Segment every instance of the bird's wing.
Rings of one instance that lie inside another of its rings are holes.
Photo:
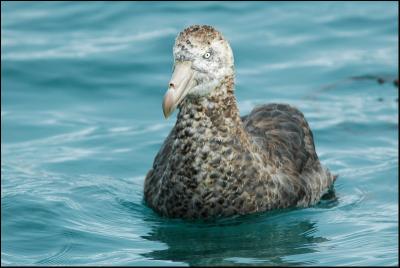
[[[297,109],[289,105],[283,104],[269,104],[259,106],[253,109],[249,115],[242,117],[245,129],[249,134],[253,140],[271,160],[275,159],[277,165],[283,165],[291,168],[301,174],[306,168],[312,168],[313,165],[319,162],[315,149],[313,135],[303,114]]]
[[[153,164],[153,168],[157,168],[157,166],[165,166],[167,161],[168,161],[168,156],[170,156],[170,152],[172,148],[173,143],[175,139],[175,126],[174,126],[165,140],[162,146],[156,156]]]
[[[157,187],[154,185],[158,185],[167,166],[169,158],[173,143],[175,139],[175,126],[171,131],[161,147],[154,160],[153,164],[152,169],[150,169],[145,178],[144,191],[144,197],[150,206],[153,206],[151,197],[155,196],[153,192],[157,190]]]

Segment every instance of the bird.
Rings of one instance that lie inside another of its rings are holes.
[[[146,205],[163,217],[189,219],[213,219],[295,207],[305,207],[317,204],[324,194],[332,190],[336,176],[320,163],[315,148],[313,134],[302,112],[289,104],[277,103],[258,105],[248,115],[240,116],[235,95],[235,73],[233,52],[227,39],[214,27],[206,25],[191,25],[178,34],[173,47],[174,64],[172,76],[162,102],[162,108],[165,118],[169,117],[175,109],[179,110],[175,124],[156,155],[152,167],[145,176],[143,198]]]

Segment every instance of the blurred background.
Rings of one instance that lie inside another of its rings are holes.
[[[7,2],[1,1],[1,265],[69,265],[250,265],[398,265],[398,2],[79,2]],[[234,53],[236,70],[236,94],[241,114],[248,114],[256,104],[275,102],[289,103],[303,111],[313,131],[318,155],[323,163],[339,176],[336,185],[337,199],[306,209],[294,209],[223,220],[212,223],[189,222],[160,218],[142,203],[143,180],[156,154],[175,122],[175,114],[167,121],[162,117],[161,102],[172,71],[172,47],[177,34],[191,24],[209,24],[220,30],[230,43]]]

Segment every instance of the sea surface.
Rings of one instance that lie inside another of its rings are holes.
[[[184,2],[2,2],[1,7],[1,265],[343,265],[398,265],[398,200],[399,196],[398,149],[398,89],[393,82],[398,79],[398,2]],[[205,222],[162,218],[143,203],[144,178],[164,140],[175,123],[176,113],[168,120],[163,119],[161,104],[172,70],[172,48],[176,34],[191,24],[209,24],[221,31],[233,48],[236,70],[236,94],[241,115],[247,115],[256,104],[279,102],[291,104],[303,111],[314,133],[316,149],[322,163],[339,176],[335,185],[336,198],[309,208],[283,210]]]

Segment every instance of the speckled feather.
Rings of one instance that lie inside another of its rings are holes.
[[[304,207],[317,203],[321,197],[333,184],[334,178],[326,168],[322,167],[315,151],[313,136],[306,120],[300,110],[285,104],[270,104],[257,107],[247,116],[240,118],[234,94],[234,74],[224,77],[216,88],[204,96],[187,96],[179,106],[180,109],[176,123],[155,158],[152,169],[147,174],[144,187],[144,199],[149,206],[162,215],[170,217],[191,218],[211,218],[251,213],[293,206]],[[207,38],[220,38],[220,34],[213,29],[202,26],[192,26],[178,36],[183,41],[189,36],[207,40]]]

